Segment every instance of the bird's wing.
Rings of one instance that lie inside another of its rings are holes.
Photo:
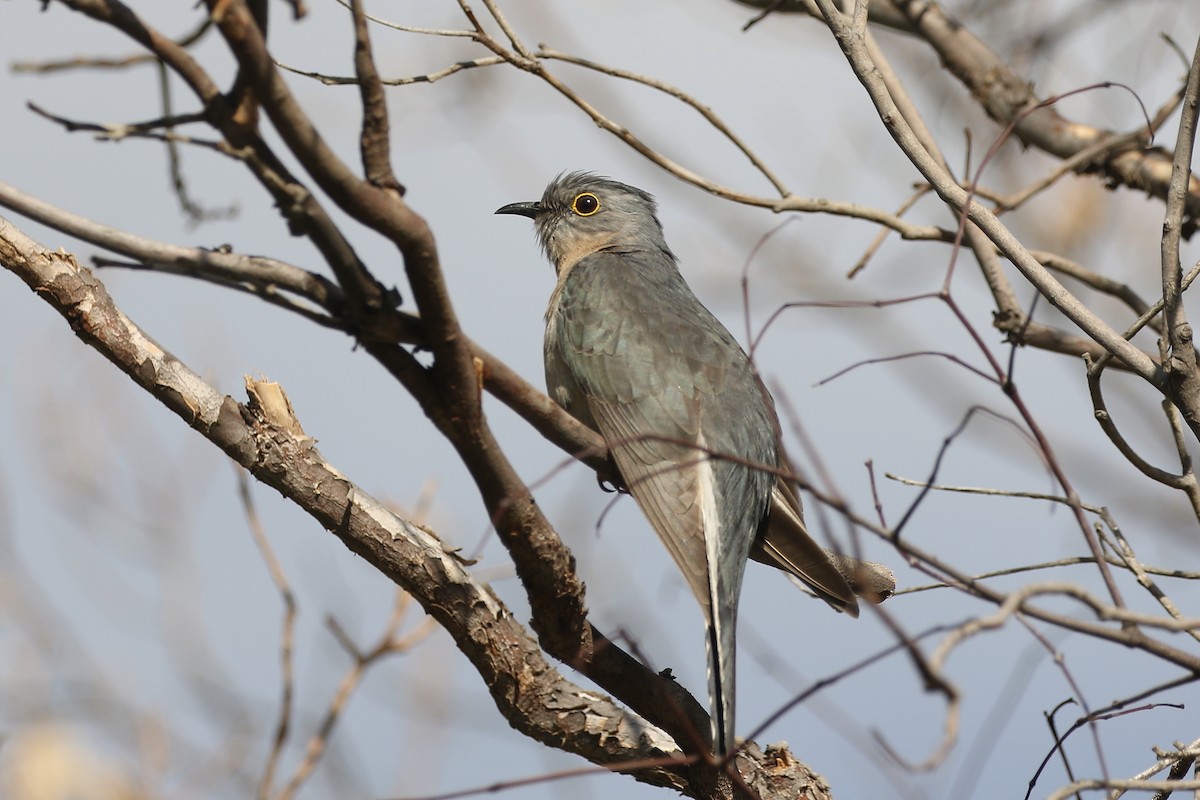
[[[650,396],[633,403],[610,400],[593,395],[588,397],[588,407],[608,445],[627,487],[676,563],[707,616],[711,605],[708,549],[706,545],[705,529],[720,526],[716,510],[713,472],[705,454],[685,443],[698,441],[698,419],[687,419],[686,415],[668,413],[661,396]],[[693,408],[693,417],[698,417],[698,404],[693,400],[686,403]],[[685,415],[682,422],[672,418]]]

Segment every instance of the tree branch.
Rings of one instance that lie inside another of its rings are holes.
[[[1183,305],[1183,278],[1179,248],[1182,228],[1189,223],[1184,220],[1196,132],[1197,110],[1200,99],[1200,42],[1198,42],[1189,72],[1180,121],[1161,240],[1161,278],[1165,335],[1162,347],[1165,354],[1163,366],[1170,388],[1169,397],[1179,410],[1185,422],[1193,432],[1200,431],[1200,384],[1193,332]]]

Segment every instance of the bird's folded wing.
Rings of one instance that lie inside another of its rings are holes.
[[[629,490],[675,561],[707,616],[711,607],[707,552],[704,537],[705,526],[702,482],[706,471],[699,468],[708,460],[705,453],[687,445],[696,435],[687,422],[679,419],[679,408],[664,409],[661,396],[644,397],[635,402],[610,401],[591,396],[587,399],[591,411]],[[707,520],[709,525],[717,524],[715,520]]]

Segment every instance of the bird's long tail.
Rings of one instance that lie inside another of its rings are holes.
[[[735,615],[722,614],[720,609],[714,608],[713,621],[708,627],[706,633],[706,647],[708,659],[709,690],[714,754],[718,756],[727,755],[735,747],[734,732],[735,680]]]

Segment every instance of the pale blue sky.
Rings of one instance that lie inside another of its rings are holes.
[[[62,320],[12,276],[0,279],[0,442],[0,519],[7,574],[23,572],[69,629],[55,646],[53,704],[0,702],[0,737],[51,710],[74,709],[69,687],[103,681],[189,740],[172,757],[213,774],[220,704],[189,689],[162,638],[202,631],[207,649],[188,653],[183,665],[209,677],[251,714],[243,743],[249,777],[260,769],[277,706],[280,602],[246,531],[228,461],[76,339]],[[780,218],[713,198],[654,168],[535,78],[501,66],[389,91],[395,166],[412,206],[434,226],[447,279],[468,333],[532,381],[541,384],[541,319],[553,280],[525,221],[491,215],[503,203],[534,198],[563,169],[593,169],[656,194],[669,241],[699,297],[744,339],[739,279],[744,259]],[[918,177],[891,143],[823,26],[806,18],[777,18],[741,33],[752,11],[714,0],[689,7],[617,1],[503,4],[525,40],[654,76],[688,90],[728,120],[796,192],[895,209]],[[166,348],[239,400],[245,373],[280,381],[329,462],[375,495],[410,507],[430,483],[436,488],[428,523],[448,541],[472,550],[487,532],[487,518],[463,469],[411,400],[350,340],[245,296],[180,278],[110,270],[102,276],[122,309]],[[959,744],[940,769],[917,775],[887,764],[870,731],[914,762],[928,757],[942,735],[944,706],[897,655],[835,685],[768,728],[760,742],[786,741],[844,797],[950,797],[978,769],[979,797],[1018,797],[1051,742],[1041,716],[1073,691],[1026,630],[1012,624],[963,646],[946,669],[965,697]],[[982,361],[944,306],[929,301],[885,310],[812,309],[785,313],[756,356],[782,407],[795,409],[839,490],[864,514],[872,502],[863,462],[873,460],[889,520],[897,520],[915,491],[881,479],[884,472],[925,478],[942,440],[974,403],[1012,415],[996,388],[941,359],[865,367],[818,389],[815,382],[859,360],[932,349]],[[101,143],[63,130],[23,109],[27,100],[77,120],[130,121],[159,115],[153,69],[0,78],[0,178],[71,211],[151,238],[264,254],[320,270],[317,254],[293,237],[244,170],[206,151],[183,151],[190,193],[206,206],[239,205],[237,218],[189,228],[170,194],[162,147],[148,142]],[[325,797],[327,775],[350,775],[364,798],[450,791],[582,764],[511,733],[469,666],[440,632],[415,651],[372,672],[341,723],[333,753],[306,796]],[[540,483],[536,496],[576,553],[595,622],[609,632],[626,631],[648,658],[703,697],[705,685],[700,613],[633,503],[624,500],[596,526],[611,496],[495,401],[488,414],[523,477]],[[1185,504],[1122,463],[1093,422],[1079,363],[1067,357],[1022,350],[1017,382],[1085,501],[1109,505],[1146,562],[1191,567],[1200,551]],[[285,774],[347,664],[322,622],[331,614],[364,646],[375,640],[391,605],[391,585],[270,490],[254,489],[264,523],[298,595],[297,688],[303,711]],[[751,564],[742,603],[738,726],[747,732],[806,686],[890,645],[893,639],[870,613],[853,623],[806,599],[774,572]],[[938,288],[950,250],[890,240],[855,282],[843,278],[876,231],[863,223],[810,215],[793,221],[766,244],[750,270],[754,327],[783,301],[887,298]],[[933,495],[907,529],[912,540],[969,572],[1080,554],[1085,550],[1069,514],[1028,500]],[[1069,180],[1027,211],[1019,226],[1030,247],[1056,247],[1068,221],[1081,236],[1065,254],[1154,295],[1162,205],[1123,190],[1111,198],[1092,180]],[[1200,27],[1196,9],[1166,2],[1126,8],[1092,24],[1060,60],[1029,66],[1043,94],[1112,79],[1130,84],[1151,108],[1161,103],[1185,69],[1156,35],[1167,28],[1189,53]],[[693,113],[645,89],[558,65],[552,67],[598,107],[689,168],[749,192],[771,188]],[[57,5],[6,2],[0,10],[0,50],[6,62],[135,51],[124,38]],[[1037,457],[1007,425],[980,417],[949,453],[940,479],[949,484],[1055,492]],[[278,59],[311,70],[350,73],[348,14],[332,0],[311,0],[311,16],[297,26],[276,2],[272,43]],[[1112,648],[1052,634],[1091,704],[1099,706],[1174,673]],[[900,71],[955,165],[963,162],[963,125],[970,123],[981,151],[997,131],[977,113],[963,122],[959,91],[923,51]],[[1107,765],[1115,776],[1135,773],[1153,761],[1149,748],[1196,736],[1191,713],[1158,709],[1102,725]],[[485,53],[467,42],[374,30],[381,71],[388,77],[418,74]],[[294,77],[289,81],[337,151],[357,163],[357,91]],[[888,609],[913,633],[990,609],[944,590],[892,600]],[[1150,392],[1117,378],[1112,401],[1145,453],[1170,466]],[[662,797],[622,776],[604,776],[518,789],[512,798]],[[1089,123],[1127,129],[1141,121],[1127,94],[1108,90],[1073,99],[1063,112]],[[990,324],[990,302],[970,260],[961,261],[953,293],[997,353],[1008,355]],[[374,13],[405,24],[462,27],[455,4],[372,3]],[[404,286],[393,249],[354,223],[346,223],[357,249],[381,280]],[[479,567],[518,616],[526,606],[501,548],[489,539]],[[0,692],[21,676],[29,645],[0,610]],[[134,729],[91,725],[78,721],[85,741],[137,764]],[[190,2],[133,4],[171,36],[189,30],[197,13]],[[15,216],[12,221],[40,241],[90,259],[94,250]],[[877,542],[864,541],[868,554],[895,566],[902,586],[926,582]],[[226,83],[232,66],[214,35],[198,55]],[[1096,774],[1092,743],[1077,733],[1071,754],[1079,774]],[[1037,29],[1040,4],[1014,4],[1010,30]],[[203,797],[245,797],[245,784],[216,782]],[[1178,602],[1195,615],[1200,591],[1168,583]],[[947,212],[925,200],[913,218],[949,225]],[[1028,684],[1003,688],[1024,662],[1033,664]],[[886,33],[881,43],[900,62],[906,41]],[[1135,608],[1152,609],[1130,580],[1125,591]],[[1084,566],[1049,577],[1093,582]],[[1196,704],[1196,688],[1155,699]],[[1055,764],[1037,794],[1066,782]],[[987,727],[998,708],[1013,715],[1005,727]],[[176,110],[195,108],[176,81]],[[1052,163],[1030,154],[1026,176]]]

